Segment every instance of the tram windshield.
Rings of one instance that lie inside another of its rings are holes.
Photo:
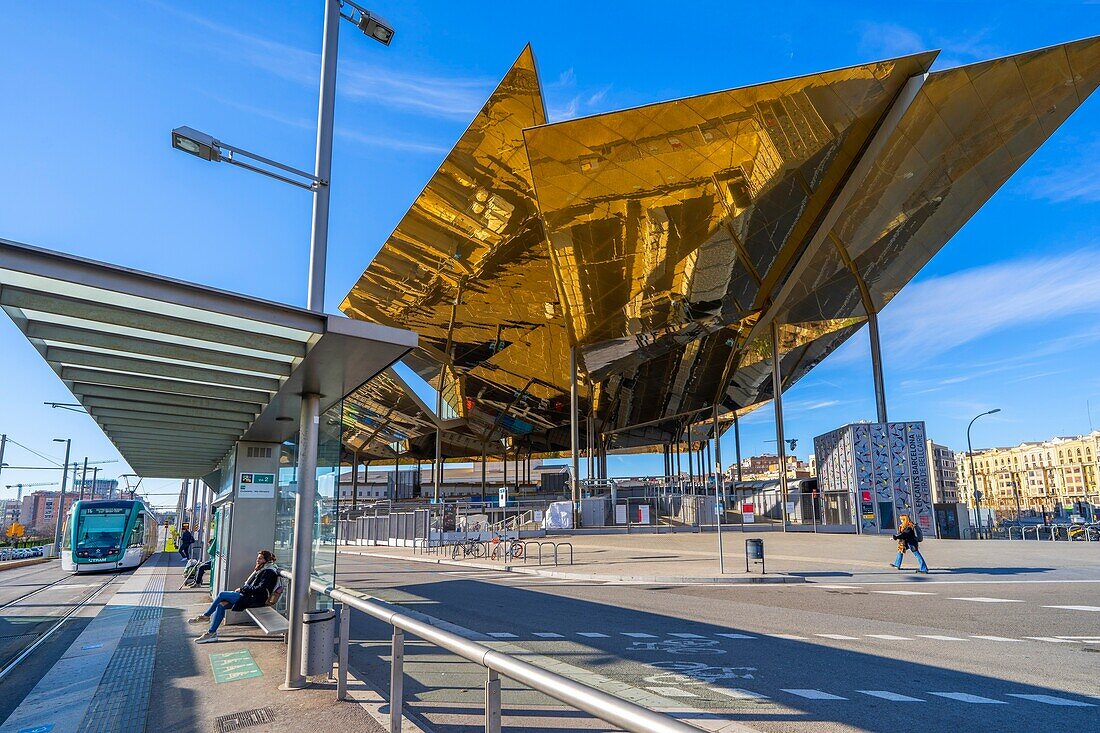
[[[130,513],[130,507],[93,507],[83,507],[79,513],[76,538],[76,550],[109,549],[119,549]]]

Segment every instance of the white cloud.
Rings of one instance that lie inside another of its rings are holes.
[[[950,350],[991,334],[1013,328],[1044,323],[1060,317],[1085,314],[1100,314],[1100,269],[1096,266],[1100,253],[1094,250],[1084,250],[1061,255],[1023,258],[962,271],[911,284],[893,300],[880,317],[884,348],[889,351],[893,363],[910,365],[930,362]],[[1031,344],[1028,357],[1034,358],[1044,345]],[[849,358],[858,358],[866,348],[849,352]]]
[[[865,22],[860,25],[860,45],[862,50],[882,58],[906,55],[928,50],[929,46],[925,43],[919,34],[912,30],[893,23],[883,23]]]
[[[351,60],[341,60],[338,93],[346,97],[367,100],[387,107],[434,117],[468,120],[480,110],[493,86],[493,80],[475,78],[445,77],[365,64]],[[213,33],[220,39],[215,45],[215,50],[237,61],[295,83],[315,88],[318,83],[320,64],[320,54],[249,34],[157,2],[152,3]]]
[[[1032,198],[1045,200],[1055,203],[1077,202],[1086,203],[1100,203],[1100,143],[1095,142],[1090,144],[1074,144],[1065,151],[1068,161],[1057,168],[1048,168],[1043,172],[1023,180],[1017,185],[1024,193]]]
[[[864,22],[858,26],[860,50],[876,58],[885,58],[912,54],[939,48],[942,52],[935,62],[935,67],[939,69],[948,68],[997,57],[1003,53],[1001,48],[985,40],[989,34],[987,28],[965,35],[954,35],[950,36],[934,35],[928,38],[913,29],[894,23]]]

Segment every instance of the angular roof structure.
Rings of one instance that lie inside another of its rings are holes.
[[[444,455],[472,456],[505,437],[538,454],[568,449],[569,354],[576,347],[584,383],[582,409],[612,449],[640,449],[678,439],[695,417],[719,404],[723,412],[748,410],[771,398],[771,324],[779,325],[782,384],[787,388],[878,313],[1100,83],[1100,39],[1093,38],[943,71],[928,72],[936,54],[931,52],[551,124],[546,119],[533,53],[526,47],[340,307],[351,317],[417,331],[421,346],[404,361],[443,392],[449,411],[438,419],[402,412],[409,452],[429,457],[436,427],[444,429]],[[393,404],[357,412],[365,426],[395,421]]]

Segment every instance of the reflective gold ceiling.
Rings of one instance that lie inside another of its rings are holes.
[[[450,455],[472,455],[506,437],[544,452],[568,447],[569,348],[577,345],[582,373],[583,411],[622,448],[666,440],[697,412],[719,401],[727,409],[744,409],[772,397],[770,326],[780,324],[784,388],[794,383],[886,304],[1094,89],[1100,74],[1100,44],[1096,38],[930,74],[932,52],[547,125],[532,50],[526,48],[344,301],[348,316],[416,330],[423,347],[405,362],[435,385],[445,363],[445,396],[455,420],[445,437]],[[435,429],[427,418],[405,432],[423,437]]]

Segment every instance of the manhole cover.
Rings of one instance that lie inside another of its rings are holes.
[[[220,716],[216,718],[214,727],[215,733],[226,733],[265,723],[274,722],[274,712],[272,708],[260,708]]]

